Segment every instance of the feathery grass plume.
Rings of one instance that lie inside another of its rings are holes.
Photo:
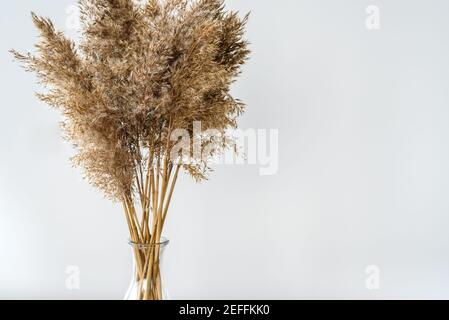
[[[61,111],[64,117],[63,126],[65,138],[72,142],[77,151],[73,164],[83,168],[87,180],[105,193],[108,198],[122,203],[133,243],[153,244],[150,251],[137,253],[138,275],[142,283],[139,295],[140,299],[161,299],[158,252],[157,248],[179,171],[184,170],[197,180],[205,179],[209,170],[208,158],[190,153],[195,162],[185,163],[170,155],[177,141],[170,138],[175,129],[184,129],[194,139],[193,123],[200,121],[203,130],[214,129],[221,133],[223,138],[210,152],[219,152],[228,147],[226,131],[237,126],[236,119],[244,110],[244,104],[230,95],[230,86],[238,76],[249,54],[248,44],[244,37],[244,29],[248,16],[242,18],[235,12],[226,11],[223,0],[147,0],[139,5],[132,0],[79,0],[82,42],[78,46],[57,31],[50,20],[32,14],[32,18],[41,35],[36,54],[12,52],[28,71],[35,72],[39,80],[48,90],[37,95],[39,99]]]

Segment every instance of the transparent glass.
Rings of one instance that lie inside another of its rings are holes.
[[[163,264],[164,253],[169,242],[169,240],[161,236],[161,240],[157,243],[151,244],[141,244],[130,241],[129,243],[131,247],[133,260],[133,272],[131,282],[124,298],[126,300],[170,300],[170,297],[164,285],[163,278],[164,273]]]

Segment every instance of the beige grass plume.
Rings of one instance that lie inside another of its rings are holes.
[[[83,168],[87,180],[105,193],[108,198],[123,203],[132,241],[136,243],[158,244],[179,171],[184,170],[197,180],[205,179],[209,168],[207,158],[200,157],[188,164],[169,156],[176,142],[170,138],[174,129],[185,129],[193,136],[192,123],[199,120],[203,129],[215,129],[222,133],[222,139],[215,151],[222,151],[227,147],[226,130],[237,126],[236,119],[243,112],[244,104],[230,95],[230,86],[238,75],[249,54],[244,34],[247,16],[240,18],[236,12],[225,11],[223,0],[148,0],[142,5],[129,0],[79,0],[83,36],[78,46],[55,29],[51,20],[32,14],[33,21],[41,33],[35,54],[22,54],[11,50],[27,70],[36,73],[40,82],[48,89],[37,96],[44,102],[62,112],[65,138],[72,142],[77,151],[73,163]],[[147,281],[147,290],[142,289],[141,298],[152,299],[161,298],[158,269],[158,250],[138,253],[139,276]]]

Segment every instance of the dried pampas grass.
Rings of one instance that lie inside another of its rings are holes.
[[[37,95],[41,100],[61,111],[64,117],[63,126],[66,139],[72,142],[77,151],[74,164],[84,169],[86,179],[93,185],[103,191],[108,198],[122,203],[133,243],[154,244],[148,252],[140,252],[136,255],[139,277],[148,283],[139,294],[141,299],[161,299],[157,248],[179,172],[184,170],[197,180],[205,179],[209,168],[207,158],[200,157],[189,163],[184,163],[170,155],[175,143],[170,137],[175,129],[183,129],[193,135],[192,123],[199,120],[203,129],[217,129],[223,138],[214,152],[219,152],[227,147],[226,130],[237,126],[236,119],[244,111],[244,104],[230,95],[230,87],[250,53],[243,35],[247,17],[240,18],[237,13],[225,11],[223,0],[150,0],[137,4],[131,0],[79,0],[82,26],[82,41],[78,46],[55,29],[51,20],[32,14],[33,21],[41,33],[35,54],[22,54],[12,50],[15,57],[28,70],[36,73],[40,82],[49,90]]]

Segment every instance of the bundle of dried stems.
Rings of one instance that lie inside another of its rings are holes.
[[[148,0],[138,3],[131,0],[79,0],[82,27],[79,45],[68,39],[60,32],[56,31],[51,20],[32,14],[32,18],[40,33],[36,54],[22,54],[11,50],[28,71],[36,72],[40,83],[48,89],[37,96],[43,101],[60,110],[64,117],[62,124],[66,139],[72,142],[78,154],[73,159],[75,165],[82,167],[89,182],[104,192],[108,198],[123,204],[132,242],[143,246],[134,246],[138,277],[140,281],[139,299],[162,299],[159,266],[159,246],[162,232],[178,175],[182,169],[198,180],[205,179],[209,169],[207,157],[201,156],[187,163],[180,160],[182,154],[172,152],[177,140],[171,137],[175,129],[187,130],[193,138],[192,122],[201,121],[202,128],[218,130],[223,136],[210,153],[221,152],[230,146],[227,136],[227,129],[236,127],[236,118],[243,112],[244,104],[230,95],[230,87],[248,56],[247,42],[243,38],[247,16],[240,18],[237,13],[225,10],[223,0]]]

